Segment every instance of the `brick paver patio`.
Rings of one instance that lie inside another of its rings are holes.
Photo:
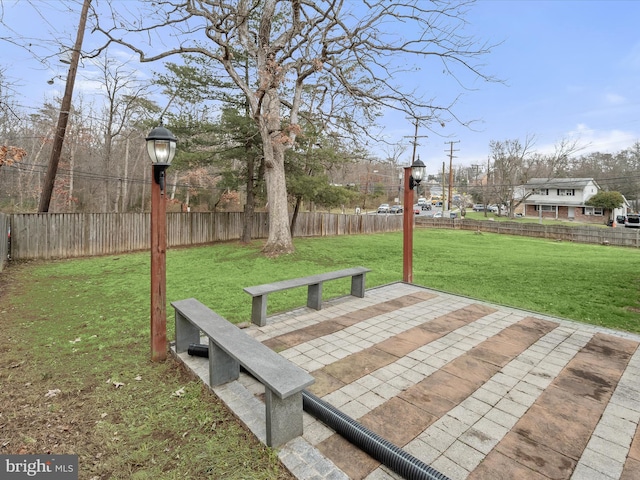
[[[640,479],[640,434],[636,431],[640,420],[640,337],[448,294],[408,284],[398,283],[367,290],[365,298],[347,297],[328,302],[322,310],[301,309],[270,317],[265,327],[250,326],[246,332],[312,374],[317,382],[308,390],[452,480],[475,479]],[[402,478],[305,412],[305,434],[279,449],[280,458],[298,479],[380,479]],[[244,374],[239,381],[213,389],[258,437],[264,439],[264,406],[261,402],[262,386]],[[206,382],[208,361],[183,354],[181,358]]]

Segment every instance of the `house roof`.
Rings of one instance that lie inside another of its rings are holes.
[[[589,183],[593,183],[599,190],[600,188],[593,178],[531,178],[525,185],[525,187],[534,188],[585,188]]]

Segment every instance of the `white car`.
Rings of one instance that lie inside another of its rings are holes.
[[[389,213],[390,209],[390,208],[389,204],[385,203],[383,204],[381,204],[378,208],[377,213]]]

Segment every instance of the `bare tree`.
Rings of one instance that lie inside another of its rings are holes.
[[[148,115],[145,98],[148,93],[149,86],[141,83],[136,77],[135,71],[107,56],[96,59],[96,64],[100,70],[102,91],[105,99],[100,120],[103,140],[102,150],[104,189],[104,200],[103,207],[104,211],[118,211],[127,207],[122,200],[126,189],[124,184],[129,174],[129,158],[126,137],[140,132],[131,132],[130,127],[144,118]],[[114,155],[115,142],[118,138],[122,140],[122,154]],[[109,187],[115,181],[117,188]]]
[[[325,78],[324,85],[342,92],[342,102],[353,106],[349,118],[372,119],[384,108],[395,109],[412,115],[427,116],[438,122],[451,121],[453,101],[436,100],[403,85],[400,80],[415,66],[410,62],[427,57],[434,59],[433,68],[459,79],[467,74],[489,80],[473,62],[490,49],[462,34],[465,11],[470,2],[425,2],[421,0],[409,0],[405,2],[369,1],[355,6],[341,0],[240,0],[233,2],[206,0],[157,0],[153,2],[142,2],[137,12],[131,6],[122,13],[121,3],[112,5],[110,19],[93,15],[94,29],[107,36],[107,43],[118,43],[136,52],[143,63],[181,54],[203,55],[216,60],[244,93],[262,137],[269,216],[269,236],[263,250],[266,254],[275,255],[294,251],[289,223],[283,152],[293,146],[300,131],[299,122],[300,112],[305,100],[305,89]],[[248,80],[232,57],[235,51],[245,52],[251,60],[253,71]],[[334,118],[334,128],[341,128],[341,118]],[[318,111],[330,111],[326,105],[319,105]],[[361,123],[363,135],[367,135],[365,123]]]
[[[537,157],[533,149],[534,137],[527,137],[523,143],[518,140],[490,141],[490,150],[491,178],[487,183],[486,187],[488,194],[484,199],[496,202],[499,206],[506,205],[509,213],[511,215],[517,202],[515,189],[519,186],[525,184],[532,175],[538,175],[534,172],[538,166]]]
[[[577,142],[563,139],[555,145],[553,153],[543,155],[534,150],[535,138],[528,135],[523,142],[517,139],[501,141],[490,141],[491,179],[487,182],[488,198],[495,202],[500,206],[506,206],[509,216],[513,216],[516,207],[520,205],[528,196],[521,188],[532,178],[539,177],[550,179],[557,177],[559,173],[565,170],[570,156],[576,153],[580,148]]]

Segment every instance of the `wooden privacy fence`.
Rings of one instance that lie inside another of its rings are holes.
[[[0,213],[0,255],[0,272],[3,270],[8,260],[9,250],[10,230],[10,216],[6,214]]]
[[[418,227],[446,228],[514,235],[592,244],[604,244],[627,247],[640,247],[640,229],[623,227],[607,228],[596,226],[587,226],[555,225],[501,221],[481,221],[475,220],[420,217],[415,220]]]
[[[150,249],[150,213],[101,214],[74,213],[70,214],[13,214],[0,216],[0,226],[5,216],[12,232],[11,258],[15,260],[64,258],[114,254]],[[201,213],[167,213],[167,246],[171,247],[203,244],[241,239],[243,212],[205,212]],[[352,215],[321,213],[299,213],[293,237],[325,236],[396,231],[402,229],[402,215]],[[268,213],[256,213],[253,218],[252,238],[266,238],[268,234]],[[7,246],[4,241],[0,251]]]
[[[0,214],[0,232],[4,239],[0,243],[0,272],[5,265],[9,254],[13,260],[66,258],[126,253],[150,249],[150,213],[102,214]],[[527,223],[421,217],[416,217],[417,227],[447,228],[543,238],[583,243],[604,244],[640,248],[640,229],[616,228],[603,228],[595,226],[568,226]],[[167,213],[167,247],[186,246],[241,239],[243,212],[204,212],[200,213]],[[402,215],[354,215],[319,213],[299,213],[294,231],[294,237],[328,236],[354,234],[368,234],[402,230]],[[258,239],[268,237],[268,213],[256,213],[253,218],[252,237]],[[6,240],[10,229],[11,235],[11,251]]]

